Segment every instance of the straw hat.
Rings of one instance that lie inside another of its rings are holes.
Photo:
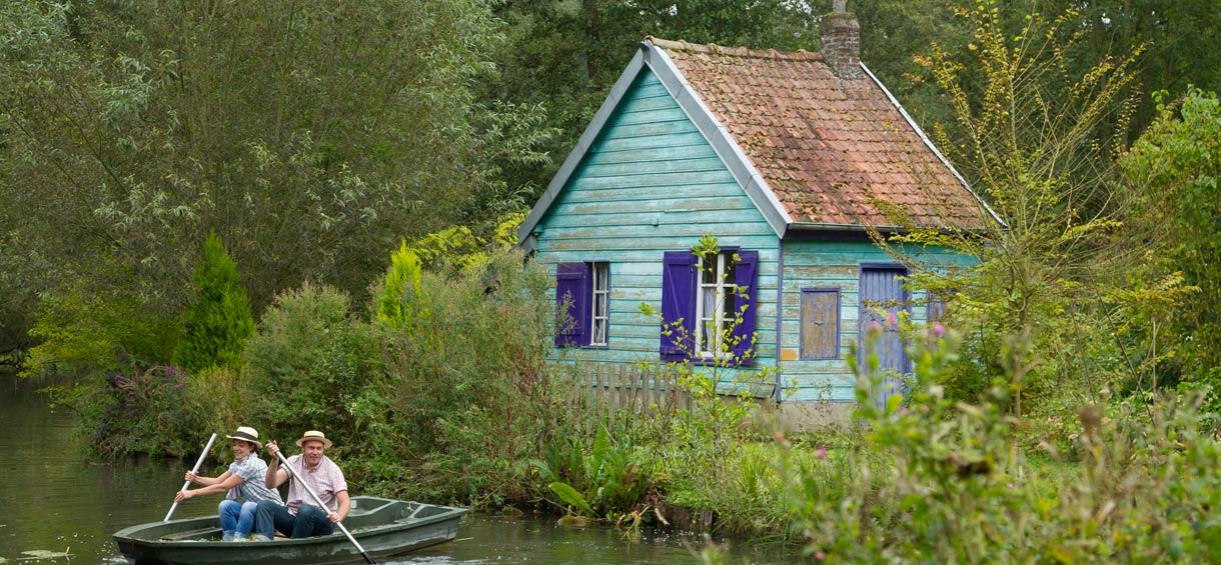
[[[327,439],[323,433],[323,432],[315,430],[305,431],[302,437],[295,442],[298,447],[302,447],[304,442],[309,441],[319,441],[323,442],[325,448],[330,448],[332,444],[331,440]]]
[[[226,438],[250,442],[254,444],[260,449],[264,446],[258,439],[259,434],[257,430],[251,427],[244,426],[240,426],[233,434],[226,436]]]

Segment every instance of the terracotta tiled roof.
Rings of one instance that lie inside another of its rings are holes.
[[[906,224],[928,228],[978,228],[993,224],[979,202],[925,143],[878,84],[868,77],[852,80],[836,78],[818,53],[762,51],[650,39],[654,45],[664,50],[691,86],[747,155],[796,223],[886,227]],[[896,211],[907,218],[903,223],[893,220]]]

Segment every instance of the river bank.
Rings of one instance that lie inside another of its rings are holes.
[[[72,553],[74,562],[123,563],[109,535],[129,525],[161,519],[174,490],[181,486],[181,470],[190,464],[173,458],[123,457],[101,462],[91,455],[71,412],[50,408],[37,389],[50,383],[0,375],[0,452],[5,454],[0,466],[7,487],[0,490],[0,558],[13,561],[32,549]],[[579,528],[558,526],[553,515],[512,516],[475,514],[465,517],[456,542],[404,556],[392,563],[699,563],[693,552],[703,547],[704,539],[697,534],[645,527],[632,536],[606,526]],[[729,562],[788,563],[799,557],[790,547],[730,544]],[[177,517],[204,516],[215,512],[213,501],[192,501],[179,507]]]

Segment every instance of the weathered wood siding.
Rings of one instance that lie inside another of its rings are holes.
[[[757,367],[775,367],[775,345],[778,238],[704,138],[653,74],[646,69],[637,79],[541,222],[535,257],[554,274],[557,263],[605,261],[610,263],[609,345],[605,348],[565,349],[555,355],[567,360],[622,363],[659,360],[659,319],[641,315],[640,303],[647,303],[660,313],[663,252],[689,249],[706,232],[717,236],[721,244],[759,251],[760,261],[757,283],[759,352]]]
[[[784,259],[781,343],[781,394],[784,401],[826,400],[837,401],[852,400],[855,380],[846,361],[851,345],[858,340],[859,286],[862,263],[893,262],[893,258],[877,246],[867,241],[851,242],[799,241],[785,240],[784,245]],[[800,360],[801,334],[801,292],[803,288],[838,289],[840,293],[839,354],[837,359]],[[968,264],[969,259],[943,250],[923,250],[911,253],[929,265]],[[926,319],[926,298],[923,293],[912,292],[912,305],[909,310],[913,319],[922,324]]]

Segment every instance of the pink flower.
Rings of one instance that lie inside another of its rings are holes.
[[[815,552],[813,556],[816,561],[823,561],[826,559],[826,555],[823,551],[819,550]]]
[[[898,410],[898,413],[901,414],[905,414],[907,411],[907,407],[905,406],[900,406]]]
[[[937,337],[941,337],[945,335],[946,329],[944,325],[940,323],[938,323],[933,326],[933,332]]]
[[[894,313],[888,311],[886,319],[887,323],[892,326],[897,324],[897,319]]]
[[[816,456],[820,459],[826,459],[827,457],[827,452],[825,448],[820,447],[816,452]]]

